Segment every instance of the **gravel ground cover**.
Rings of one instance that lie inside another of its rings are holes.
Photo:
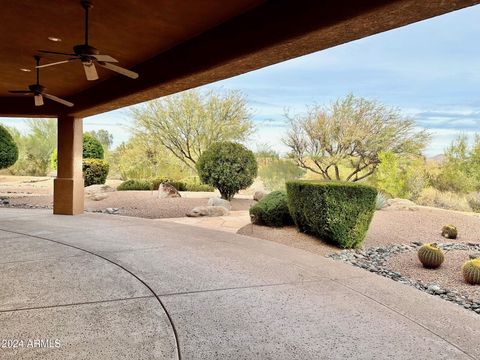
[[[376,211],[363,245],[364,249],[374,246],[401,244],[408,244],[415,240],[423,243],[436,242],[440,243],[446,241],[441,235],[441,229],[444,225],[453,224],[458,228],[458,237],[456,242],[466,242],[480,243],[480,214],[457,212],[431,208],[420,207],[417,211],[400,210],[394,211]],[[253,225],[248,225],[238,231],[242,234],[282,243],[310,251],[324,254],[328,253],[328,249],[339,252],[338,248],[329,245],[314,237],[299,232],[293,227],[275,229],[263,226]]]
[[[466,284],[463,280],[461,270],[462,264],[469,259],[470,255],[480,254],[480,244],[448,243],[438,244],[445,254],[445,261],[439,269],[424,269],[417,258],[417,250],[423,244],[419,242],[413,242],[409,244],[389,245],[378,247],[371,247],[365,250],[345,250],[328,256],[334,259],[342,261],[399,282],[405,283],[418,289],[440,297],[480,314],[480,286]]]
[[[341,250],[314,237],[297,231],[295,227],[271,228],[251,224],[240,229],[239,233],[276,242],[333,258],[381,275],[413,286],[418,289],[454,302],[480,314],[480,286],[467,285],[462,278],[461,267],[470,255],[480,254],[480,217],[476,214],[464,213],[423,207],[419,207],[416,211],[405,210],[385,211],[376,211],[362,249],[356,250]],[[446,260],[438,270],[425,270],[417,259],[416,251],[420,244],[430,242],[442,244],[446,254]],[[447,240],[441,236],[441,227],[447,224],[453,224],[458,227],[459,234],[457,240]]]
[[[173,218],[184,217],[186,213],[196,206],[204,206],[208,204],[208,197],[217,196],[213,193],[201,198],[193,197],[171,198],[165,198],[161,199],[157,197],[157,192],[145,191],[116,191],[108,193],[108,197],[100,201],[95,201],[88,198],[85,199],[85,209],[90,212],[107,212],[107,209],[119,209],[111,213],[129,216],[148,218]],[[0,206],[9,206],[21,208],[51,208],[53,204],[53,200],[52,195],[43,195],[41,196],[28,196],[11,198],[6,201],[9,203],[1,205],[3,201],[0,201]],[[233,211],[242,210],[248,210],[253,202],[253,200],[238,198],[231,201]]]

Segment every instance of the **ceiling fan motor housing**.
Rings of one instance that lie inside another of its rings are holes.
[[[82,44],[84,45],[78,45],[74,46],[73,51],[74,49],[74,53],[80,56],[83,55],[99,55],[99,50],[89,45],[88,45]]]
[[[41,85],[37,84],[31,84],[33,85],[29,85],[29,89],[35,94],[41,94],[45,89],[45,87]]]

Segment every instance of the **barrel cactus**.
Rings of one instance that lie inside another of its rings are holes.
[[[420,247],[417,253],[419,259],[422,264],[426,268],[434,269],[440,267],[444,260],[444,255],[441,249],[437,245],[435,242],[430,244],[426,244]]]
[[[457,229],[454,225],[448,224],[450,225],[443,226],[442,231],[442,236],[449,239],[456,239],[457,237]]]
[[[462,267],[462,271],[464,279],[467,283],[474,285],[479,285],[480,283],[480,258],[470,260],[464,263]]]

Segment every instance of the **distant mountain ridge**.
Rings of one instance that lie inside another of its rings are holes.
[[[439,154],[437,155],[436,155],[427,159],[428,160],[438,163],[443,163],[445,160],[445,155],[443,154]]]

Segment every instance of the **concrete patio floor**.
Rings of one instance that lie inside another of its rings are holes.
[[[213,230],[169,222],[98,214],[89,214],[73,217],[51,215],[49,211],[37,210],[0,209],[0,359],[303,359],[480,359],[480,317],[456,305],[362,270],[308,252],[271,242]],[[9,348],[6,340],[24,340],[23,347]],[[32,339],[44,340],[43,345],[27,346]],[[49,339],[54,346],[46,347],[45,339]]]

